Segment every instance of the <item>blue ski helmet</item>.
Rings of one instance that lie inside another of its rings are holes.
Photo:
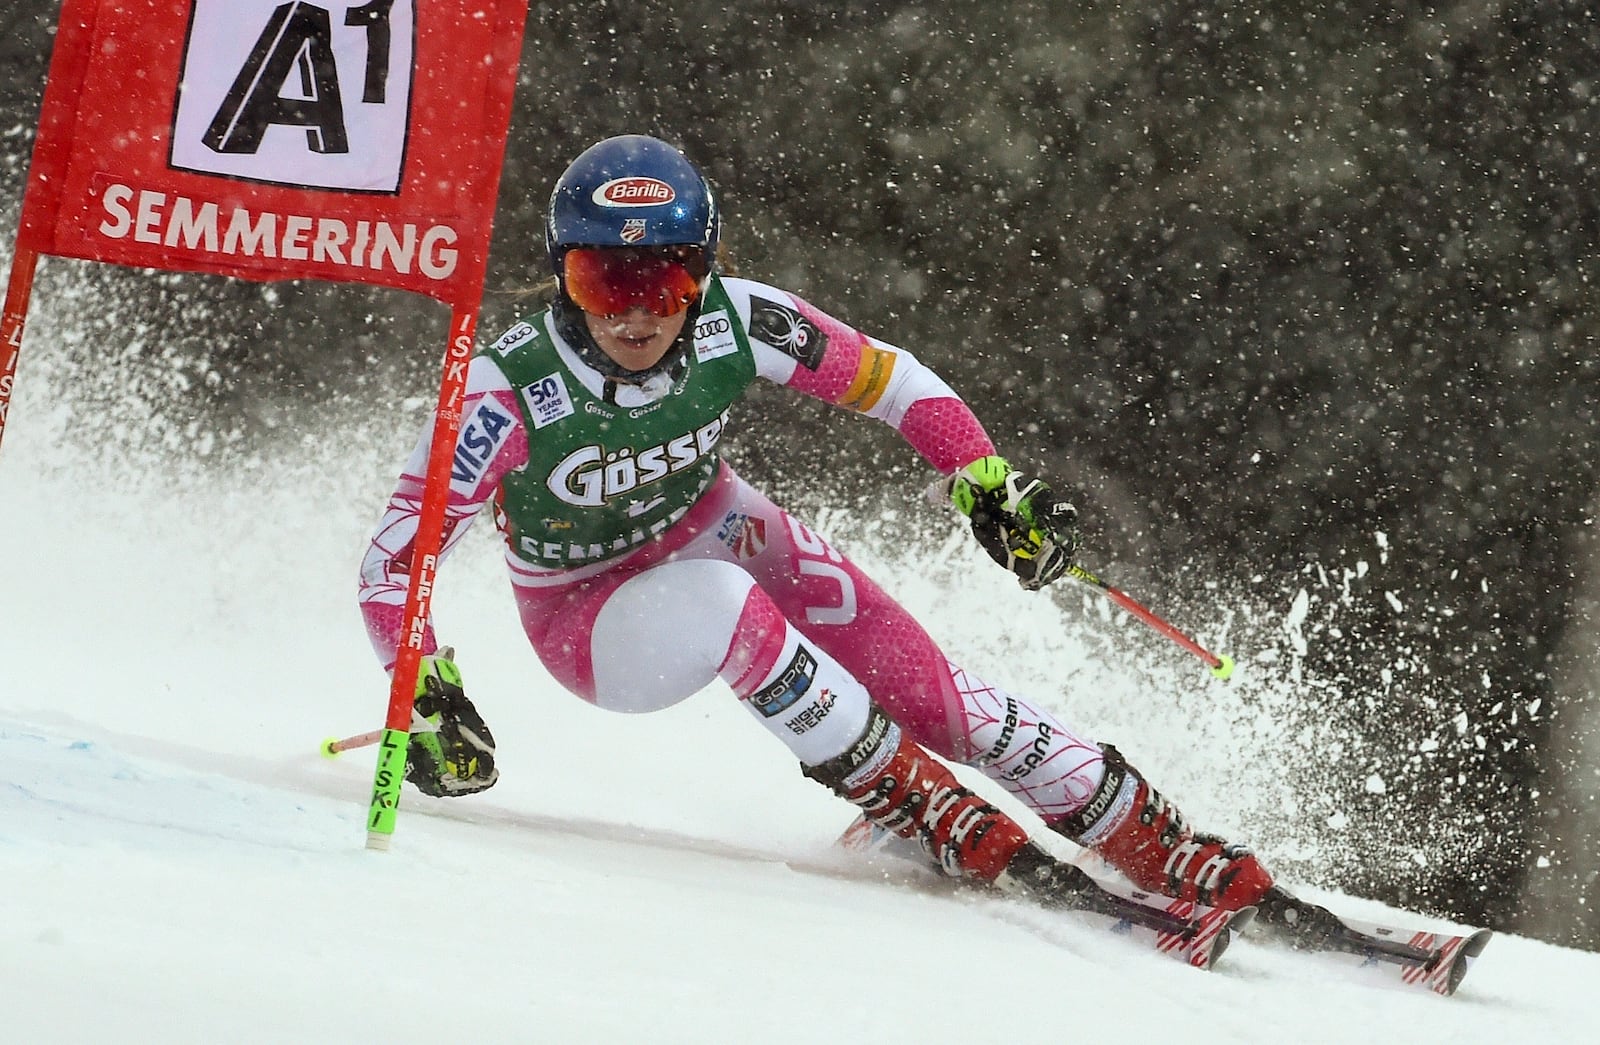
[[[720,217],[713,192],[701,173],[678,149],[660,139],[643,135],[625,135],[605,139],[588,148],[570,164],[554,186],[547,214],[546,243],[552,270],[561,277],[566,249],[579,246],[648,247],[655,246],[694,246],[703,251],[704,269],[696,275],[703,278],[713,267],[720,230]]]

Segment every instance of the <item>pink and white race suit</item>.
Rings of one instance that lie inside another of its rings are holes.
[[[807,766],[832,759],[859,737],[874,699],[919,743],[950,760],[975,765],[1052,822],[1082,809],[1105,774],[1102,752],[1046,711],[952,663],[912,616],[826,539],[738,477],[714,450],[732,405],[756,377],[868,414],[891,425],[942,475],[995,450],[978,420],[947,384],[905,350],[864,335],[784,291],[749,280],[713,277],[696,316],[690,345],[666,395],[607,380],[566,343],[548,311],[520,323],[471,362],[447,510],[446,555],[481,509],[493,500],[522,626],[545,667],[570,691],[610,711],[649,712],[680,702],[719,679]],[[400,477],[361,566],[360,603],[374,647],[387,668],[395,658],[431,433],[431,422]],[[423,649],[435,649],[431,625]]]

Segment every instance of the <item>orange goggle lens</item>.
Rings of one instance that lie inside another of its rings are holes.
[[[638,305],[659,317],[669,317],[683,311],[699,297],[700,285],[680,256],[651,249],[579,247],[569,250],[564,257],[564,283],[567,294],[584,312],[599,316],[618,315]]]

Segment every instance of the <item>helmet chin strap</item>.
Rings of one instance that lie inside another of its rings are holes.
[[[658,362],[646,369],[635,371],[624,368],[602,350],[589,332],[582,310],[562,292],[558,292],[553,308],[556,329],[584,362],[610,382],[638,387],[650,400],[660,399],[669,393],[682,373],[692,339],[700,304],[698,300],[689,306],[682,331]]]

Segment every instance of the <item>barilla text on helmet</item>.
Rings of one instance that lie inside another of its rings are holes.
[[[630,176],[610,180],[597,187],[592,194],[592,201],[597,205],[609,207],[644,207],[664,205],[676,200],[676,193],[670,184],[655,178],[640,176]]]

